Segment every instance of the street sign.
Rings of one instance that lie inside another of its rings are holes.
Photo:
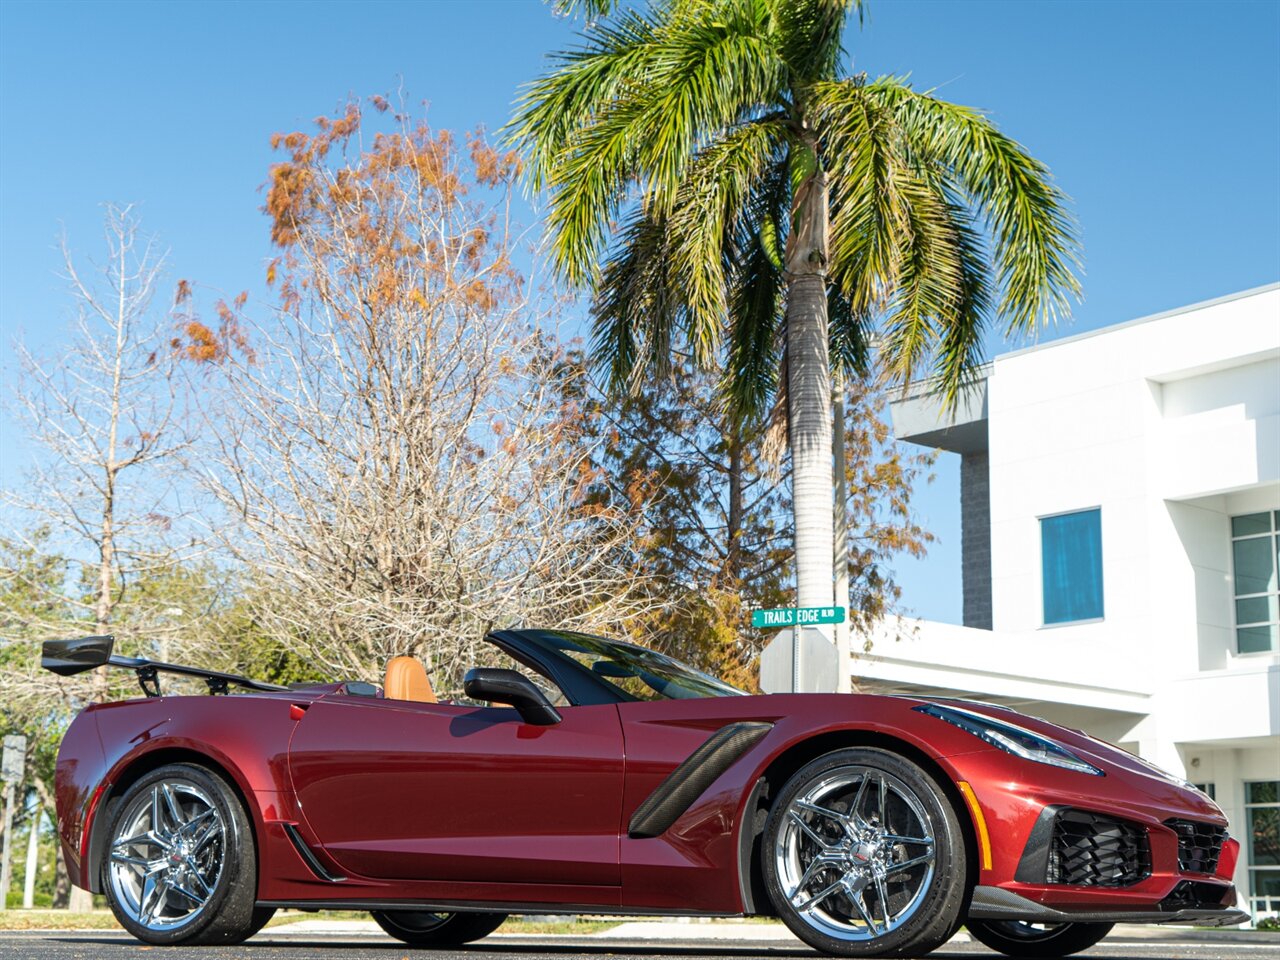
[[[760,653],[760,687],[767,693],[800,692],[837,692],[840,682],[839,656],[836,647],[815,626],[779,630]]]
[[[6,735],[3,740],[3,755],[0,761],[0,779],[10,783],[17,783],[22,780],[25,766],[25,753],[27,745],[27,738],[22,735]]]
[[[845,622],[846,612],[844,606],[830,606],[826,607],[812,607],[765,609],[752,611],[752,626],[758,628],[775,628],[823,624],[837,624]]]

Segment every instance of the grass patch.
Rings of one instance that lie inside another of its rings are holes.
[[[10,909],[0,913],[0,930],[5,931],[28,930],[86,930],[121,929],[109,910],[95,911],[86,913],[63,910],[19,909]]]
[[[87,913],[48,909],[10,909],[0,912],[0,931],[43,930],[121,930],[110,910],[100,910]],[[575,922],[526,920],[511,919],[502,925],[498,932],[521,935],[591,935],[617,926],[617,920],[580,920]],[[282,926],[306,920],[371,920],[369,913],[361,911],[326,911],[320,912],[278,911],[268,924],[268,928]]]

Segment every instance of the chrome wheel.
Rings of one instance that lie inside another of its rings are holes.
[[[902,927],[918,909],[934,878],[936,843],[923,803],[913,790],[897,776],[872,767],[846,766],[831,769],[807,786],[789,802],[773,846],[774,865],[781,890],[795,913],[813,929],[841,941],[871,941]]]
[[[117,828],[112,840],[107,873],[114,901],[138,925],[152,931],[169,931],[191,923],[201,914],[217,886],[223,871],[227,834],[223,819],[212,799],[196,785],[178,780],[161,780],[151,785],[150,792],[137,795],[117,822]]]

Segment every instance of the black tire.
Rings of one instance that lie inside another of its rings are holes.
[[[255,907],[251,918],[251,922],[248,930],[245,935],[244,939],[249,939],[261,931],[272,918],[276,912],[276,908],[272,907]]]
[[[428,948],[457,946],[479,940],[493,932],[507,919],[507,914],[487,913],[441,913],[414,911],[373,911],[371,915],[381,928],[391,936],[413,947]]]
[[[787,782],[771,809],[760,848],[766,889],[777,914],[798,937],[817,950],[836,956],[863,957],[899,956],[932,950],[949,939],[961,914],[967,886],[965,844],[958,817],[940,785],[917,765],[892,751],[870,748],[849,748],[828,753],[805,766]],[[841,888],[824,898],[814,893],[838,887],[843,878],[857,887],[857,901]],[[863,787],[874,782],[879,810],[870,808]],[[792,810],[805,809],[809,827],[802,826]],[[822,858],[804,852],[820,844]],[[926,842],[897,843],[909,837]],[[810,803],[810,808],[792,807],[797,802]],[[809,898],[794,905],[791,897]],[[814,865],[821,858],[828,866]]]
[[[167,765],[142,776],[113,806],[101,879],[110,908],[121,926],[141,941],[155,945],[234,944],[246,939],[270,919],[272,911],[254,908],[257,886],[256,852],[250,821],[241,801],[225,780],[204,767],[184,763]],[[124,844],[120,843],[147,831],[164,836],[164,845],[147,838]]]
[[[1014,921],[969,920],[966,924],[967,929],[979,941],[992,949],[1012,957],[1029,958],[1060,958],[1088,949],[1104,938],[1114,928],[1114,923],[1067,923],[1052,925],[1035,925]]]

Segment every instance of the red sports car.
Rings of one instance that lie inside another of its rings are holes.
[[[1007,954],[1056,958],[1093,945],[1117,922],[1242,923],[1231,879],[1239,850],[1220,808],[1188,784],[1085,734],[987,704],[891,696],[801,694],[749,696],[674,660],[635,645],[554,630],[508,630],[487,638],[526,670],[474,669],[464,680],[468,702],[437,702],[421,662],[404,656],[390,660],[383,688],[355,681],[283,688],[232,675],[111,655],[112,637],[46,643],[43,666],[65,676],[105,664],[136,670],[146,698],[88,706],[72,723],[61,746],[56,774],[59,827],[71,880],[106,895],[122,926],[151,944],[228,943],[253,935],[277,908],[368,910],[389,934],[417,947],[455,945],[486,936],[511,912],[778,917],[817,950],[841,956],[920,955],[945,942],[963,922],[979,940]],[[215,695],[242,688],[237,696],[162,697],[157,676],[165,671],[202,677]]]

